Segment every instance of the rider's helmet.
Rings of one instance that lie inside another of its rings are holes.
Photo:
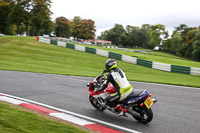
[[[114,69],[117,68],[117,64],[116,60],[112,59],[108,59],[105,64],[105,68],[106,72],[109,72]]]

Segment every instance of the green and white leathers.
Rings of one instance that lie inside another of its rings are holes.
[[[132,87],[128,81],[124,72],[119,68],[117,68],[117,62],[113,59],[108,59],[105,64],[105,72],[109,72],[106,76],[106,78],[99,91],[102,91],[107,88],[108,84],[108,83],[112,83],[116,91],[116,93],[109,96],[105,99],[106,103],[107,104],[114,107],[118,102],[123,100],[127,97],[133,92],[133,88]]]
[[[108,83],[112,83],[112,84],[114,87],[116,91],[116,93],[109,96],[105,99],[108,104],[109,102],[111,106],[112,103],[113,106],[117,104],[119,100],[120,101],[121,101],[128,97],[133,91],[133,89],[126,77],[125,73],[119,68],[115,68],[113,69],[108,73],[104,82],[101,89],[99,90],[101,91],[107,88],[108,84]]]

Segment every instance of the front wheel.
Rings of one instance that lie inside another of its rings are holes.
[[[95,98],[91,96],[89,96],[89,100],[90,102],[93,106],[95,108],[99,111],[102,111],[106,109],[100,105],[96,99],[97,98]]]
[[[145,124],[149,123],[153,118],[153,112],[151,108],[147,109],[146,106],[142,106],[144,107],[135,107],[133,110],[138,113],[140,117],[134,116],[133,117],[139,122]]]

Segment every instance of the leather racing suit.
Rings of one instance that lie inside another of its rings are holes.
[[[118,102],[123,100],[127,98],[133,91],[133,89],[126,77],[124,72],[119,68],[116,68],[114,69],[110,72],[108,73],[104,82],[101,87],[103,87],[98,91],[102,91],[107,88],[109,82],[111,82],[114,87],[116,91],[116,93],[109,96],[105,99],[106,104],[112,107],[116,106],[118,103]]]

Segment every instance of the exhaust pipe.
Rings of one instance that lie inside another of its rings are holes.
[[[156,101],[157,103],[157,99],[151,99],[155,105]]]
[[[127,113],[131,114],[133,116],[138,118],[142,118],[139,114],[133,111],[129,110],[127,110]]]

